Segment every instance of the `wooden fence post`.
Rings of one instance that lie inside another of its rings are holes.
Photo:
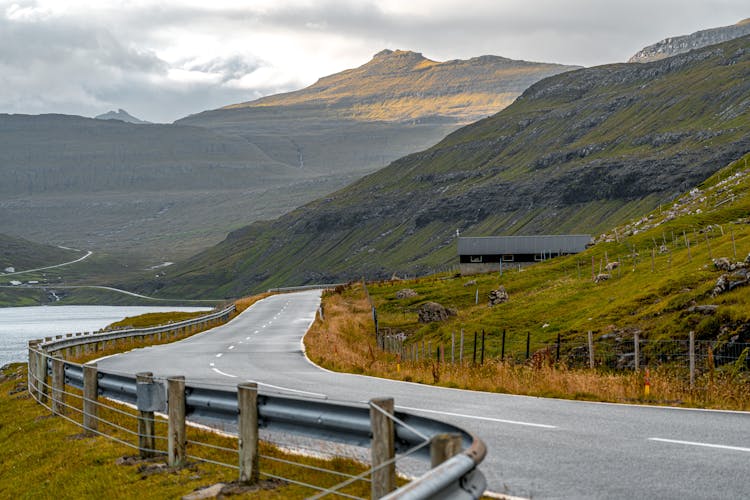
[[[456,433],[452,434],[448,433],[433,435],[430,446],[431,467],[434,468],[441,464],[450,458],[461,452],[462,446],[462,436]]]
[[[690,387],[693,388],[695,381],[695,332],[691,330],[689,333],[689,358],[690,380]]]
[[[636,331],[634,334],[634,354],[635,372],[639,371],[640,365],[640,361],[639,338],[639,333]]]
[[[473,359],[472,364],[474,365],[476,364],[477,344],[477,331],[475,331],[474,334],[473,353]]]
[[[238,386],[239,428],[239,452],[240,482],[247,484],[254,484],[258,482],[259,476],[258,423],[257,398],[257,383],[247,382]]]
[[[37,394],[39,402],[43,404],[47,403],[47,393],[49,392],[47,389],[47,354],[41,349],[39,349],[36,356],[37,358],[35,365],[36,371],[36,380]]]
[[[504,361],[505,353],[506,330],[507,329],[503,329],[501,347],[501,360]]]
[[[149,458],[155,456],[155,420],[154,411],[143,411],[139,409],[137,418],[138,428],[138,444],[139,454],[141,458]],[[136,374],[136,384],[153,384],[153,372],[142,372]]]
[[[526,359],[528,360],[530,356],[530,332],[527,332],[526,349]]]
[[[455,331],[452,331],[451,336],[451,364],[455,364]]]
[[[168,379],[168,463],[170,467],[179,467],[185,464],[186,454],[186,441],[185,418],[186,407],[185,402],[185,380],[184,376],[176,376]]]
[[[482,329],[482,334],[481,353],[481,359],[480,363],[482,366],[484,362],[485,348],[485,331],[486,330]]]
[[[375,500],[383,497],[395,489],[395,462],[392,461],[395,457],[394,434],[394,422],[390,417],[394,411],[394,398],[379,398],[370,400],[370,415],[372,436],[371,455],[373,472],[371,478],[371,498]],[[391,461],[387,466],[382,464]]]
[[[588,341],[589,361],[589,365],[592,370],[595,366],[594,348],[593,343],[593,333],[589,329],[588,334]]]
[[[82,368],[83,374],[83,398],[83,423],[86,435],[93,436],[98,428],[98,372],[96,363],[84,364]]]
[[[52,366],[52,389],[51,393],[52,405],[52,411],[54,414],[61,415],[64,413],[64,363],[62,359],[58,358],[51,358]]]
[[[459,358],[459,364],[462,365],[463,363],[464,340],[464,332],[463,327],[460,332],[460,337]]]

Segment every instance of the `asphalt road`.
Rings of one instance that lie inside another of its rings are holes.
[[[481,467],[492,491],[520,497],[547,498],[680,498],[750,498],[750,413],[591,403],[465,391],[330,372],[312,365],[302,353],[301,339],[314,318],[320,296],[319,290],[273,296],[255,304],[229,324],[173,344],[142,349],[98,361],[101,370],[125,372],[152,371],[158,376],[183,375],[191,382],[234,386],[245,379],[259,382],[261,390],[348,401],[365,401],[378,396],[393,396],[398,409],[450,422],[478,435],[488,446],[488,455]]]

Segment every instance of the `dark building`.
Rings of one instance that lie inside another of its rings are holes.
[[[461,272],[466,274],[499,270],[502,265],[526,264],[546,260],[553,257],[578,253],[584,250],[591,242],[591,235],[539,235],[535,236],[458,237],[458,250]]]

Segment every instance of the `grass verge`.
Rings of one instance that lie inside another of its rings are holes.
[[[306,353],[317,364],[335,371],[363,374],[399,380],[464,389],[545,397],[626,403],[638,403],[738,410],[750,410],[750,386],[744,373],[739,370],[710,370],[700,376],[692,389],[681,371],[665,366],[650,371],[649,394],[645,394],[645,372],[610,372],[605,370],[570,369],[564,364],[553,363],[549,357],[534,357],[528,364],[490,358],[482,365],[473,365],[470,359],[462,365],[438,362],[434,360],[406,361],[400,360],[398,355],[377,349],[370,306],[360,283],[349,287],[324,294],[325,321],[317,319],[305,339]]]

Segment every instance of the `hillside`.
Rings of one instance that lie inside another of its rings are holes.
[[[468,119],[493,113],[506,105],[527,86],[545,76],[571,68],[564,66],[522,62],[487,56],[466,61],[435,63],[412,53],[383,53],[365,66],[325,78],[312,87],[231,109],[216,110],[191,116],[172,125],[131,123],[125,111],[107,113],[108,120],[59,115],[0,115],[0,231],[34,240],[142,257],[153,265],[185,258],[220,241],[230,232],[257,220],[270,219],[346,185],[401,156],[430,146]],[[406,120],[387,121],[373,112],[352,118],[353,109],[366,105],[390,116],[410,117]],[[330,83],[324,104],[316,96]],[[402,58],[412,59],[415,64],[394,64]]]
[[[9,267],[13,267],[16,272],[41,267],[54,265],[77,259],[84,254],[79,251],[35,243],[21,238],[12,237],[8,235],[0,233],[0,277],[2,277],[4,270]]]
[[[209,293],[231,296],[273,286],[345,280],[360,277],[389,277],[394,273],[424,273],[456,262],[455,230],[467,235],[597,232],[669,201],[709,177],[721,167],[750,150],[750,36],[739,39],[648,64],[616,64],[575,71],[548,78],[532,86],[510,106],[494,116],[458,130],[432,148],[404,158],[342,190],[271,222],[256,223],[229,235],[225,241],[169,271],[166,276],[143,287],[150,292],[198,296]]]
[[[733,25],[703,30],[687,35],[672,37],[667,38],[644,48],[631,57],[628,62],[635,63],[649,62],[669,57],[696,49],[723,42],[750,34],[750,17]]]

